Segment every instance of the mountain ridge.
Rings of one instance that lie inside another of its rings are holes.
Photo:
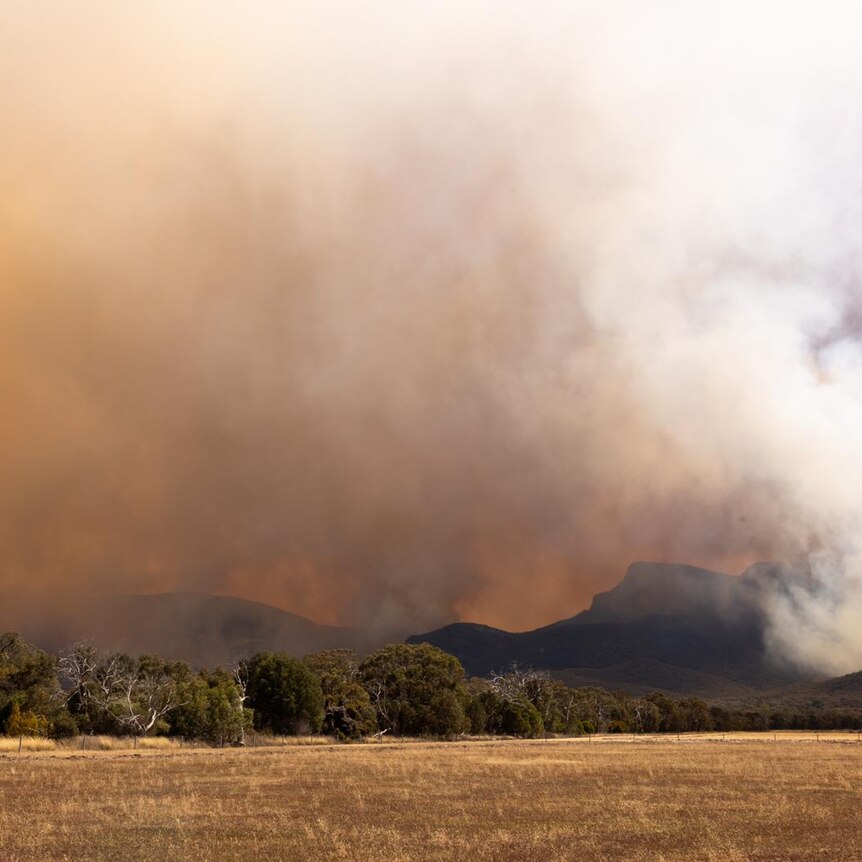
[[[806,566],[757,563],[738,576],[682,564],[634,562],[617,585],[595,595],[588,609],[532,631],[512,632],[479,623],[457,622],[406,639],[409,643],[429,642],[458,657],[470,676],[506,670],[513,662],[547,671],[573,685],[594,685],[641,694],[656,690],[726,702],[765,703],[780,697],[801,703],[862,703],[862,672],[827,683],[774,660],[767,652],[765,603],[769,596],[806,581]],[[298,614],[248,599],[191,592],[159,593],[70,598],[16,615],[8,604],[0,609],[0,628],[19,630],[27,639],[54,653],[80,640],[93,640],[102,648],[134,653],[155,653],[198,666],[226,665],[257,651],[278,651],[298,655],[344,646],[365,654],[383,644],[382,640],[357,629],[323,625]]]
[[[79,641],[92,640],[101,648],[134,654],[155,653],[169,659],[185,661],[194,666],[228,665],[243,657],[261,651],[286,652],[298,656],[325,649],[344,647],[365,651],[377,645],[367,634],[355,629],[323,625],[300,615],[248,599],[191,592],[164,592],[149,594],[119,594],[82,598],[74,602],[61,603],[40,613],[7,611],[0,616],[3,628],[17,630],[27,639],[54,653]]]
[[[620,688],[635,693],[658,689],[677,694],[694,694],[706,697],[751,696],[808,679],[806,674],[772,659],[765,646],[766,620],[764,606],[765,596],[786,569],[794,579],[805,574],[799,564],[784,568],[774,563],[758,563],[736,576],[694,566],[639,561],[630,565],[618,585],[595,596],[589,608],[573,616],[531,631],[514,633],[468,623],[458,623],[408,638],[408,642],[426,641],[456,655],[470,674],[481,675],[504,669],[514,662],[545,670],[561,678]]]

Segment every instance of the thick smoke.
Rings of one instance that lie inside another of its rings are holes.
[[[0,36],[0,396],[0,579],[6,592],[195,589],[259,598],[324,621],[358,624],[400,634],[461,617],[522,629],[573,613],[641,556],[736,568],[758,558],[814,556],[816,580],[777,603],[771,637],[777,651],[830,671],[862,667],[858,539],[862,518],[862,309],[860,291],[862,65],[848,20],[853,4],[611,4],[410,3],[351,3],[9,4]]]

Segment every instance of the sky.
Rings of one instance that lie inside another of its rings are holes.
[[[638,559],[688,562],[735,572],[761,559],[811,559],[816,582],[772,609],[772,643],[814,665],[836,670],[862,667],[862,591],[857,544],[862,517],[862,307],[860,293],[862,198],[862,58],[857,49],[862,16],[852,3],[515,2],[169,2],[87,3],[4,0],[0,39],[0,584],[7,595],[192,590],[248,597],[329,622],[405,634],[464,618],[520,631],[576,613]]]

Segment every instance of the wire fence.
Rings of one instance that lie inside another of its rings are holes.
[[[178,752],[184,750],[232,748],[252,751],[264,749],[293,748],[300,746],[325,746],[338,744],[334,738],[323,736],[285,736],[265,734],[252,731],[246,733],[242,744],[232,742],[221,744],[212,741],[175,736],[129,736],[81,735],[60,739],[51,739],[39,736],[0,737],[0,755],[54,752],[71,754],[81,752]],[[700,742],[721,743],[769,742],[862,743],[862,731],[783,731],[771,732],[745,731],[666,734],[592,734],[573,737],[561,736],[520,741],[526,744],[534,744],[567,742],[591,744],[628,743],[671,743],[688,744]],[[351,743],[362,745],[443,744],[452,741],[425,737],[407,738],[374,736]],[[482,743],[490,745],[513,741],[514,737],[483,736],[457,737],[459,743]]]

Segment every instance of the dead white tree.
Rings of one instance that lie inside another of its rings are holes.
[[[239,745],[245,746],[245,730],[246,722],[245,705],[249,698],[248,694],[249,676],[249,669],[246,661],[241,661],[234,667],[233,676],[238,692],[238,702],[240,734]]]
[[[365,686],[372,704],[378,716],[379,723],[385,725],[385,728],[374,736],[379,737],[394,727],[394,720],[390,710],[389,691],[386,681],[380,675],[374,678],[366,679]]]
[[[513,663],[506,673],[497,673],[490,678],[489,682],[490,688],[504,700],[513,703],[524,705],[528,703],[534,703],[541,686],[550,679],[548,673],[520,667],[517,663]]]
[[[75,709],[85,714],[91,719],[108,718],[121,729],[129,730],[136,735],[145,735],[168,713],[179,706],[177,681],[163,662],[153,657],[142,657],[136,660],[126,655],[115,653],[101,653],[89,642],[77,645],[59,658],[58,671],[65,684],[64,697],[67,703],[74,701]]]
[[[120,726],[131,730],[137,736],[144,736],[166,715],[180,705],[177,682],[161,661],[145,657],[136,662],[120,663],[112,677],[112,691],[120,696],[113,699],[111,710]]]
[[[84,713],[91,721],[104,707],[103,699],[99,695],[103,685],[96,679],[100,664],[100,655],[93,642],[83,642],[77,644],[70,650],[61,654],[57,665],[59,677],[64,686],[58,694],[68,706],[73,704],[75,712]]]

